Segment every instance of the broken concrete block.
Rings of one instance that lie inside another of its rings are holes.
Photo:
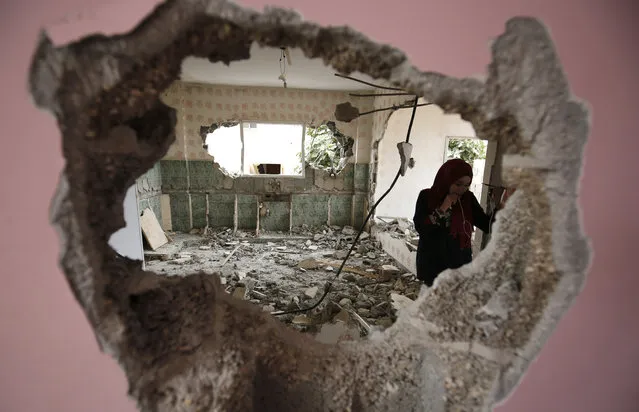
[[[379,317],[387,315],[391,308],[389,303],[387,302],[382,302],[378,304],[375,304],[377,305],[371,307],[371,315],[375,317]]]
[[[170,262],[171,264],[182,265],[187,264],[192,262],[192,258],[190,257],[186,257],[188,258],[181,258],[175,259]]]
[[[396,266],[387,264],[388,265],[384,265],[381,267],[383,275],[398,275],[400,272],[400,268],[399,270]]]
[[[339,303],[340,306],[348,306],[352,305],[352,301],[348,298],[344,298],[340,300]]]
[[[314,270],[320,267],[321,265],[317,260],[310,258],[311,259],[306,259],[299,262],[297,265],[299,268],[307,270]]]
[[[356,313],[363,317],[367,317],[370,316],[370,310],[366,308],[358,308]]]
[[[237,287],[236,287],[232,294],[233,297],[239,299],[244,300],[246,297],[246,288],[241,286]]]
[[[402,295],[396,293],[392,293],[390,294],[393,310],[394,308],[397,312],[407,307],[413,303],[414,303],[414,301]]]
[[[333,253],[332,257],[336,259],[345,259],[347,255],[348,252],[344,250],[340,250]]]
[[[345,273],[347,274],[343,274],[342,277],[343,279],[348,281],[353,282],[357,281],[357,278],[354,274],[350,273]]]
[[[318,291],[318,287],[314,286],[314,287],[309,288],[304,291],[304,295],[309,298],[312,299],[315,297]]]
[[[313,323],[311,319],[305,315],[297,315],[292,321],[292,323],[298,325],[310,325]]]
[[[349,226],[344,226],[342,229],[341,233],[348,236],[353,235],[356,233],[354,229],[355,228],[353,228]]]

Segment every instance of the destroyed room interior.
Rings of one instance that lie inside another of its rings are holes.
[[[56,46],[43,34],[34,54],[29,78],[30,91],[36,106],[56,114],[66,163],[51,208],[51,219],[63,243],[60,266],[97,339],[100,350],[114,357],[127,375],[129,395],[143,412],[194,411],[426,411],[437,412],[488,411],[511,393],[582,286],[591,252],[581,227],[576,199],[588,126],[588,108],[574,101],[547,29],[535,18],[512,18],[491,46],[491,60],[486,78],[456,78],[415,68],[402,51],[373,41],[348,27],[324,27],[305,21],[294,11],[269,7],[261,14],[223,0],[201,2],[167,1],[158,6],[132,32],[119,36],[91,36],[65,46]],[[432,268],[439,257],[448,265],[426,282],[422,256]],[[445,233],[441,242],[424,243],[434,233]]]
[[[131,207],[138,207],[141,246],[146,269],[171,277],[199,271],[219,275],[226,292],[239,299],[245,299],[297,330],[311,334],[328,343],[363,337],[393,324],[397,310],[417,298],[422,282],[415,277],[415,256],[418,238],[412,220],[418,193],[431,184],[439,167],[448,159],[461,156],[473,164],[474,179],[471,189],[486,209],[491,168],[495,160],[495,143],[476,138],[472,125],[455,114],[445,114],[441,108],[420,100],[411,123],[414,96],[363,75],[340,76],[318,59],[308,59],[299,49],[251,46],[249,59],[227,65],[189,56],[182,62],[181,75],[162,96],[163,102],[177,111],[176,139],[164,157],[139,178],[128,194]],[[402,162],[407,163],[403,174],[364,224],[372,207],[390,187]],[[404,141],[410,123],[411,152],[401,157],[397,144]],[[475,255],[482,249],[482,232],[473,233]],[[340,105],[356,112],[339,114]]]

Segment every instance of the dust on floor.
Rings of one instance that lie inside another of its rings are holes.
[[[315,334],[319,340],[329,342],[348,339],[356,339],[371,332],[389,327],[394,322],[396,309],[416,298],[422,283],[416,280],[413,274],[405,272],[367,233],[363,233],[354,251],[349,258],[339,278],[334,277],[356,235],[356,230],[348,227],[327,227],[317,230],[301,229],[292,234],[276,233],[261,233],[258,237],[253,233],[239,231],[233,234],[231,229],[219,230],[205,235],[195,232],[188,234],[176,233],[170,234],[172,241],[153,252],[145,251],[146,269],[168,276],[179,276],[200,271],[218,274],[228,293],[238,298],[247,300],[268,312],[289,311],[313,306],[323,295],[327,282],[332,282],[332,290],[316,308],[306,312],[274,316],[283,322],[303,332]]]

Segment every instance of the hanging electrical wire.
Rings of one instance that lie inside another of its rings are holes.
[[[396,175],[389,188],[384,193],[375,203],[370,210],[366,217],[340,266],[337,271],[329,281],[325,285],[323,293],[319,300],[316,303],[309,307],[291,310],[272,312],[271,315],[278,316],[306,312],[314,309],[319,306],[330,292],[334,281],[338,278],[355,247],[374,211],[384,198],[391,192],[399,178],[405,170],[404,162],[409,160],[402,157],[402,163]],[[410,120],[405,141],[405,145],[409,143],[410,137],[418,103],[418,96],[415,96]]]
[[[277,78],[283,82],[283,88],[287,88],[286,68],[287,62],[287,52],[285,47],[281,47],[280,49],[281,51],[279,60],[280,68],[280,76]]]

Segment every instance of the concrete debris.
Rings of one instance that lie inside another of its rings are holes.
[[[400,271],[396,266],[392,265],[383,265],[382,268],[382,273],[386,275],[397,275],[401,272]]]
[[[357,327],[353,325],[349,325],[347,322],[339,321],[332,323],[323,324],[315,338],[318,342],[329,344],[335,344],[346,341],[354,341],[360,339],[360,333]]]
[[[312,259],[305,259],[301,261],[297,264],[298,267],[305,270],[313,270],[318,269],[321,265],[321,263],[316,260],[311,258]]]
[[[310,325],[313,323],[312,319],[311,319],[305,315],[298,315],[293,318],[292,323],[298,325]]]
[[[392,235],[392,237],[405,240],[409,250],[413,251],[415,250],[419,240],[419,236],[415,229],[413,222],[404,218],[394,218],[390,220],[382,218],[378,218],[376,222],[376,228]]]
[[[405,296],[401,295],[397,293],[391,293],[390,295],[392,303],[393,308],[397,311],[403,310],[414,302],[413,300]]]
[[[246,297],[246,288],[241,286],[240,286],[234,289],[232,296],[238,299],[240,299],[244,300]]]
[[[323,292],[323,285],[330,281],[333,285],[331,292],[317,307],[306,312],[277,316],[280,321],[300,331],[314,335],[321,341],[352,340],[376,330],[382,330],[392,325],[395,320],[398,307],[409,303],[417,297],[421,284],[398,263],[381,250],[380,244],[366,233],[360,239],[338,279],[335,274],[357,234],[354,228],[325,227],[312,231],[308,228],[290,233],[262,233],[258,236],[250,232],[211,229],[205,234],[170,233],[174,241],[159,248],[146,262],[149,270],[169,276],[176,276],[197,271],[219,276],[221,282],[232,296],[256,305],[265,312],[290,311],[309,307],[316,303]]]
[[[314,286],[305,290],[304,295],[309,298],[312,299],[315,297],[318,291],[318,287]]]

